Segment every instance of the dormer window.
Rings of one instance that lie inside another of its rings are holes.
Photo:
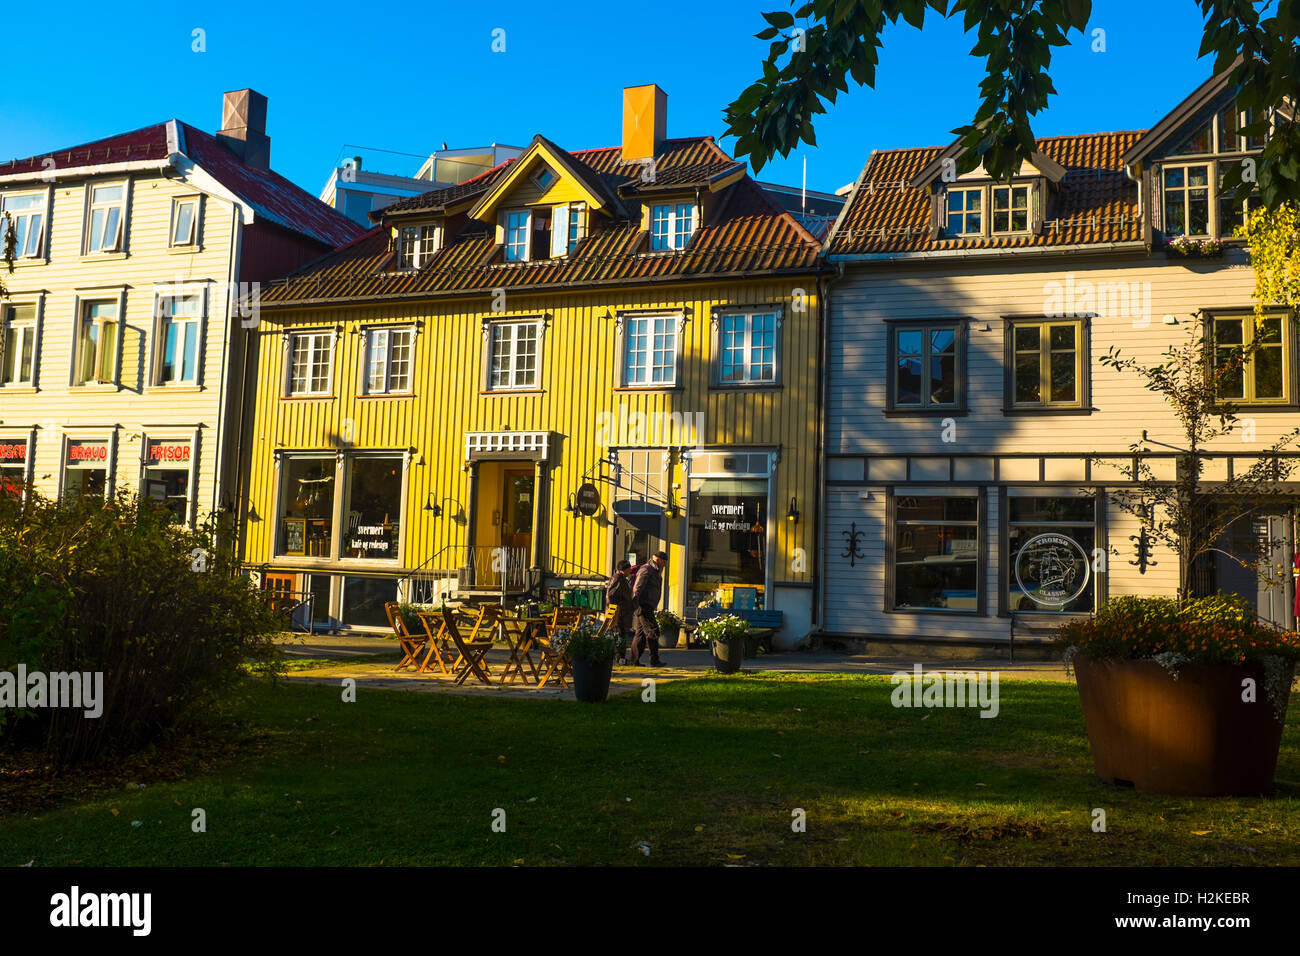
[[[536,186],[543,191],[547,191],[556,180],[558,176],[548,167],[544,166],[533,176],[533,181]]]
[[[434,255],[440,247],[439,237],[440,229],[437,225],[427,224],[426,225],[408,226],[401,229],[399,237],[399,245],[398,268],[404,270],[416,270],[422,268]]]
[[[1167,167],[1163,170],[1164,202],[1164,232],[1168,235],[1204,236],[1209,234],[1210,224],[1210,166],[1206,164]]]
[[[681,250],[685,248],[695,228],[695,207],[691,202],[658,204],[651,207],[651,251]]]
[[[974,188],[964,189],[954,188],[947,191],[947,233],[951,236],[977,236],[982,234],[983,188]]]

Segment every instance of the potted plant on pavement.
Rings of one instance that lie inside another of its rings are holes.
[[[1257,577],[1268,573],[1258,537],[1248,532],[1257,516],[1296,507],[1296,494],[1285,485],[1295,463],[1283,453],[1300,431],[1283,432],[1270,448],[1235,455],[1208,480],[1215,441],[1235,437],[1237,408],[1221,396],[1233,394],[1262,342],[1270,340],[1266,317],[1256,314],[1254,335],[1240,337],[1251,346],[1209,340],[1193,327],[1185,343],[1167,347],[1160,362],[1148,367],[1112,348],[1100,363],[1116,370],[1135,372],[1149,389],[1165,396],[1181,428],[1181,447],[1153,441],[1145,430],[1133,448],[1128,480],[1108,489],[1110,501],[1139,522],[1136,564],[1144,571],[1157,545],[1174,553],[1179,575],[1177,597],[1121,597],[1102,606],[1092,620],[1065,624],[1058,636],[1075,671],[1096,771],[1105,780],[1157,792],[1185,795],[1257,794],[1270,791],[1294,664],[1300,653],[1297,637],[1259,621],[1252,606],[1241,599],[1214,592],[1215,564],[1235,563]],[[1174,472],[1166,474],[1150,454],[1151,443],[1174,451]]]
[[[660,634],[660,649],[675,648],[679,642],[680,632],[682,624],[681,618],[669,610],[665,609],[656,612],[655,616],[656,624]]]
[[[715,666],[719,673],[734,673],[740,670],[744,649],[745,640],[750,628],[748,622],[734,615],[721,615],[701,622],[697,627],[697,635],[709,641],[712,648]]]
[[[1182,795],[1251,795],[1271,792],[1295,665],[1300,656],[1300,636],[1259,622],[1254,609],[1238,596],[1216,595],[1179,602],[1169,598],[1123,596],[1105,603],[1092,619],[1067,623],[1057,636],[1076,674],[1096,772],[1107,784],[1127,783],[1139,790]]]
[[[602,702],[607,699],[614,661],[627,653],[626,641],[621,633],[611,628],[601,634],[599,618],[585,616],[572,626],[557,632],[555,641],[557,648],[567,653],[571,664],[575,698],[585,702]]]

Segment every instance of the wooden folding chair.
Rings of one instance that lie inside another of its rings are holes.
[[[538,666],[539,675],[537,679],[537,687],[543,687],[553,678],[557,680],[562,688],[567,687],[566,678],[571,672],[571,664],[566,650],[557,650],[552,641],[552,636],[556,631],[566,629],[568,625],[545,624],[535,631],[532,648],[539,651],[541,659]]]
[[[442,611],[443,627],[461,655],[455,665],[457,669],[454,678],[457,685],[463,684],[472,672],[483,684],[491,684],[484,657],[494,644],[491,638],[466,638],[462,637],[452,609],[444,607]]]
[[[598,634],[602,636],[606,634],[616,624],[618,615],[618,604],[609,604],[606,609],[599,629]]]
[[[399,610],[400,606],[398,602],[386,602],[384,608],[388,619],[398,642],[403,656],[394,670],[399,671],[408,666],[414,666],[418,672],[423,670],[417,655],[430,644],[426,626],[426,635],[414,633],[409,629]]]
[[[576,607],[557,607],[550,616],[549,626],[556,627],[567,627],[577,623],[583,615],[584,609]]]

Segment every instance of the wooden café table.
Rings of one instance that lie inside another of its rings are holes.
[[[528,675],[523,668],[526,662],[535,684],[539,678],[538,669],[529,652],[538,633],[545,634],[546,621],[539,617],[503,617],[501,621],[502,632],[505,640],[510,649],[511,656],[500,679],[500,685],[513,682],[516,678],[521,679],[524,684],[528,684]]]

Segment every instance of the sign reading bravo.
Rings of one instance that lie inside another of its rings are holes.
[[[94,442],[74,441],[69,443],[67,460],[69,465],[91,465],[106,464],[108,459],[108,445],[104,442]]]

